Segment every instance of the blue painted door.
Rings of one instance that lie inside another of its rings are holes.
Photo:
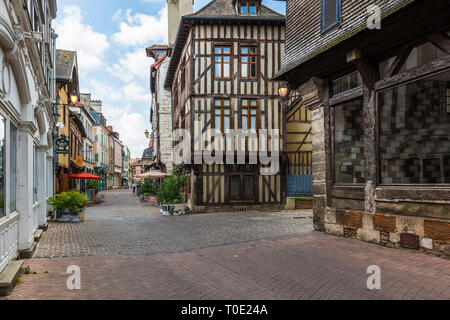
[[[306,174],[298,175],[291,174],[287,176],[287,197],[313,197],[312,183],[313,181],[312,174]]]

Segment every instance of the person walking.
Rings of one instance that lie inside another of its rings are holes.
[[[133,191],[133,195],[136,191],[136,183],[133,182],[132,187]]]

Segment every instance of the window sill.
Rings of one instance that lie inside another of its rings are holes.
[[[351,184],[353,185],[334,185],[331,189],[331,197],[338,198],[343,198],[359,200],[364,200],[365,198],[365,186],[363,185]]]
[[[376,196],[377,200],[382,201],[384,200],[389,201],[410,200],[417,201],[449,201],[450,197],[450,185],[386,185],[382,185],[376,188]]]

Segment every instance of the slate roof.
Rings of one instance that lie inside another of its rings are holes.
[[[73,69],[76,63],[76,52],[72,51],[56,49],[56,76],[57,80],[62,80],[71,81],[72,79]]]
[[[359,36],[364,32],[367,32],[367,16],[366,10],[369,4],[377,4],[380,6],[382,18],[383,19],[396,13],[403,8],[418,0],[391,0],[387,1],[377,0],[350,0],[346,5],[346,11],[343,12],[343,21],[339,27],[322,34],[320,20],[320,3],[316,2],[318,0],[291,0],[287,5],[287,9],[286,38],[284,60],[281,68],[275,78],[276,80],[287,79],[287,73],[301,70],[305,70],[301,67],[306,63],[338,46],[343,45],[344,41]]]
[[[142,159],[152,159],[153,157],[153,153],[151,149],[149,148],[148,148],[144,150],[143,154]]]
[[[96,124],[99,125],[101,124],[100,117],[98,113],[92,110],[93,111],[89,111],[92,117],[95,121]]]

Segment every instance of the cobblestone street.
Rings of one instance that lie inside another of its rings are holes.
[[[370,299],[450,299],[450,261],[407,251],[396,250],[352,240],[311,232],[311,211],[299,211],[272,213],[224,213],[170,217],[162,217],[157,210],[142,206],[129,190],[106,192],[106,203],[87,210],[85,224],[52,224],[39,243],[34,259],[24,261],[24,267],[28,266],[38,274],[23,275],[23,279],[7,299]],[[382,288],[372,291],[367,289],[367,266],[378,265],[381,269]],[[81,268],[81,290],[68,290],[66,269],[74,264]]]
[[[304,233],[312,230],[312,210],[260,213],[236,213],[194,214],[177,217],[165,217],[161,215],[158,208],[143,205],[129,190],[105,192],[106,202],[86,209],[86,222],[79,224],[52,223],[40,242],[34,257],[66,257],[92,255],[141,254],[182,252],[190,250],[235,243]]]

